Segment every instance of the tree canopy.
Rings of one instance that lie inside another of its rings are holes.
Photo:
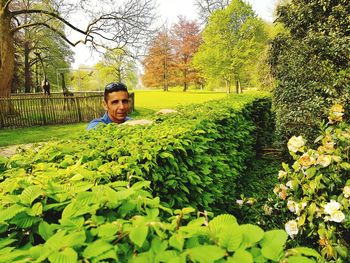
[[[194,63],[202,72],[207,82],[213,84],[224,82],[229,92],[232,84],[236,82],[239,84],[243,76],[247,66],[252,63],[267,44],[267,35],[264,29],[263,21],[256,16],[250,5],[240,0],[233,0],[226,9],[216,11],[211,15],[208,23],[203,33],[203,42],[194,58]]]
[[[5,97],[9,96],[14,75],[15,59],[15,55],[14,40],[15,36],[26,28],[36,28],[39,30],[46,28],[72,46],[80,44],[87,44],[96,49],[101,50],[101,48],[122,48],[126,46],[135,52],[141,48],[152,33],[152,24],[155,17],[155,5],[154,0],[126,0],[119,4],[106,0],[94,1],[84,0],[68,1],[62,0],[40,1],[12,0],[2,0],[0,3],[0,97]],[[78,18],[82,13],[86,22]]]

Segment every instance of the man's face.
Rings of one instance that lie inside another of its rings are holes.
[[[104,107],[108,114],[111,120],[116,123],[122,123],[124,122],[128,112],[129,108],[129,100],[128,93],[124,91],[116,91],[118,92],[113,92],[109,94],[108,95],[108,102],[104,101]]]

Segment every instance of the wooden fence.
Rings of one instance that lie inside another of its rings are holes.
[[[0,98],[0,128],[4,128],[11,127],[15,128],[20,127],[28,127],[40,125],[63,124],[92,121],[92,119],[101,117],[105,111],[102,105],[103,96],[103,92],[96,94],[84,94],[76,96],[67,97],[55,95],[50,97],[41,95],[37,96],[32,95],[26,96],[15,95],[10,98]],[[134,110],[134,93],[130,93],[130,112]]]

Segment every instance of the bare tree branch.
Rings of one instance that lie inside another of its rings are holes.
[[[201,22],[205,24],[207,23],[210,16],[215,10],[220,10],[224,9],[229,5],[230,1],[231,0],[194,0],[195,6],[197,7],[197,11],[199,15],[200,18],[201,16]]]

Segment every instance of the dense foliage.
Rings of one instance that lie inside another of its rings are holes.
[[[350,20],[349,16],[350,2],[346,0],[331,0],[321,1],[317,0],[307,1],[292,0],[279,7],[277,11],[278,16],[277,21],[282,23],[285,27],[285,31],[277,36],[272,43],[270,61],[277,84],[274,94],[274,100],[276,111],[277,131],[284,146],[290,137],[296,134],[301,134],[311,142],[315,137],[320,121],[327,116],[327,110],[334,102],[342,103],[348,108],[350,96],[350,57]]]
[[[283,169],[279,173],[280,184],[275,187],[274,191],[287,209],[291,218],[285,225],[288,234],[296,239],[299,243],[312,242],[318,245],[323,256],[329,260],[338,259],[338,262],[349,262],[350,236],[350,182],[349,178],[350,162],[349,154],[350,146],[350,126],[342,121],[343,109],[341,105],[336,104],[330,109],[329,123],[321,125],[322,134],[317,139],[318,149],[313,149],[305,146],[305,139],[301,136],[293,136],[288,143],[288,149],[294,160],[291,165],[283,164]]]
[[[206,209],[221,210],[230,206],[235,179],[244,168],[245,161],[254,154],[254,138],[263,138],[254,127],[251,117],[260,115],[253,112],[252,101],[258,104],[255,97],[240,96],[216,102],[179,109],[171,114],[152,117],[153,123],[145,126],[109,125],[88,133],[78,140],[53,142],[41,148],[17,154],[8,160],[0,159],[0,165],[2,170],[0,188],[0,262],[46,261],[55,262],[100,261],[135,262],[237,262],[243,260],[247,262],[276,262],[283,260],[299,262],[308,258],[321,259],[313,249],[300,247],[285,251],[287,236],[284,230],[272,230],[264,232],[260,227],[248,224],[239,225],[233,215],[224,214],[214,217]],[[260,98],[263,105],[271,105],[265,102],[270,98]],[[195,215],[196,210],[186,204],[197,207],[201,210]],[[180,209],[169,209],[170,205]]]
[[[82,175],[86,173],[96,178],[107,180],[116,177],[120,180],[128,180],[135,177],[141,177],[152,182],[151,188],[156,196],[161,196],[163,201],[170,207],[177,207],[190,206],[201,209],[226,211],[230,204],[234,202],[235,180],[246,168],[246,161],[256,154],[254,148],[258,141],[263,142],[264,130],[255,128],[256,124],[267,123],[262,119],[270,117],[266,112],[270,109],[270,98],[263,98],[254,102],[254,96],[238,96],[218,101],[214,101],[199,105],[186,106],[178,109],[178,113],[162,116],[151,116],[156,125],[130,127],[125,125],[120,126],[110,125],[104,128],[91,131],[82,138],[86,143],[82,144],[78,141],[55,142],[45,146],[37,152],[30,151],[21,155],[15,155],[9,162],[8,167],[22,169],[30,173],[35,165],[41,163],[57,172],[77,168]]]
[[[82,260],[93,262],[111,261],[116,262],[211,262],[218,260],[222,262],[237,262],[243,260],[247,262],[275,262],[288,257],[288,262],[297,262],[301,259],[307,260],[303,255],[319,259],[317,252],[307,248],[296,248],[284,253],[284,246],[288,235],[282,230],[273,230],[265,232],[260,228],[249,224],[239,226],[234,216],[225,214],[209,220],[206,213],[199,213],[197,219],[189,220],[189,214],[196,212],[192,207],[168,212],[172,215],[166,220],[160,220],[158,211],[164,209],[159,203],[159,198],[152,198],[149,192],[143,189],[149,187],[149,182],[145,181],[131,185],[124,181],[116,181],[99,185],[90,181],[81,181],[76,176],[70,177],[59,175],[48,177],[44,175],[34,178],[38,184],[33,185],[30,178],[19,176],[7,182],[16,184],[10,191],[17,192],[12,201],[8,200],[11,205],[0,213],[0,217],[2,221],[1,232],[10,232],[9,236],[2,234],[0,241],[0,262],[21,262],[25,261],[42,262],[46,260],[53,262],[75,262]]]
[[[212,87],[221,86],[225,86],[228,91],[235,86],[239,87],[240,83],[248,87],[252,82],[251,78],[252,76],[251,72],[256,72],[253,65],[256,65],[257,57],[262,53],[267,43],[267,35],[263,21],[257,18],[250,5],[241,0],[233,0],[225,9],[215,11],[210,17],[208,23],[203,32],[203,42],[194,57],[194,63],[197,68],[200,69],[207,83]]]

